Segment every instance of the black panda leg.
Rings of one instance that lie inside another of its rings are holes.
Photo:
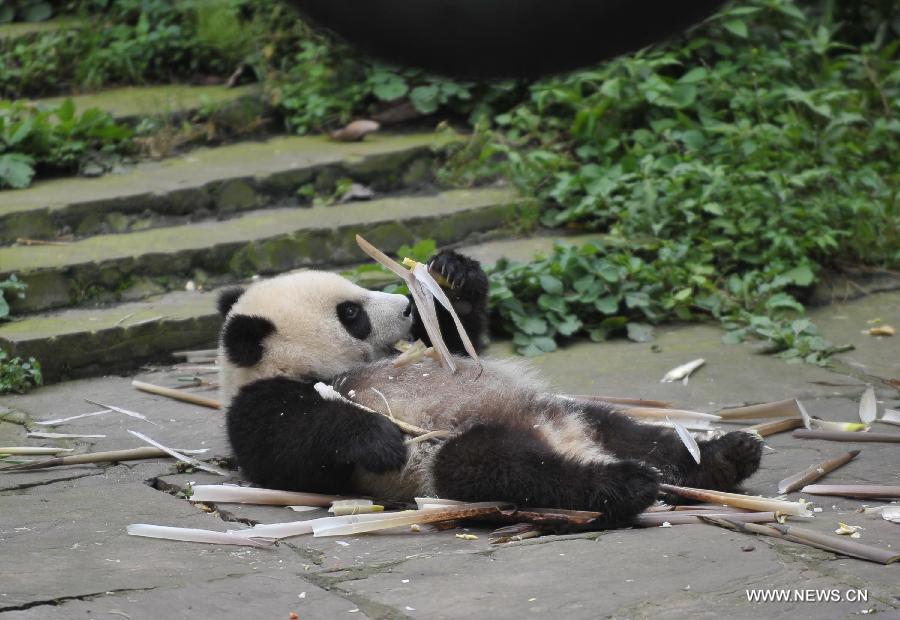
[[[658,474],[651,468],[634,461],[578,463],[555,453],[531,428],[516,429],[501,425],[478,425],[447,441],[435,457],[433,476],[436,492],[442,497],[466,501],[508,501],[522,506],[590,510],[604,513],[604,526],[624,525],[656,500],[658,488]]]
[[[449,282],[449,287],[443,287],[476,350],[480,351],[486,336],[488,321],[487,307],[489,283],[486,275],[477,261],[450,250],[444,250],[437,254],[429,263],[429,268],[434,272],[442,275]],[[436,308],[442,335],[451,352],[457,354],[465,354],[465,350],[450,314],[437,303]],[[431,343],[418,312],[414,311],[412,333],[414,338],[422,339],[429,346]]]
[[[352,472],[357,465],[375,473],[401,469],[406,460],[406,449],[401,432],[395,424],[381,415],[363,411],[343,401],[323,399],[314,388],[312,382],[280,378],[255,381],[243,387],[231,403],[226,415],[229,440],[239,465],[249,480],[260,485],[287,490],[339,493],[352,490],[349,485]]]
[[[700,465],[696,463],[673,429],[639,422],[612,408],[601,405],[585,405],[583,409],[587,420],[594,429],[596,439],[605,449],[618,457],[640,460],[659,469],[666,483],[720,490],[732,490],[753,474],[759,467],[762,448],[761,443],[756,437],[741,431],[736,431],[708,440],[697,440],[701,453]]]

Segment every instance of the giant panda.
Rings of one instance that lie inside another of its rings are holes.
[[[227,406],[227,434],[238,464],[250,481],[270,488],[403,499],[427,495],[466,501],[507,501],[521,505],[602,511],[605,526],[622,526],[656,500],[660,482],[723,490],[733,488],[757,470],[762,446],[754,436],[741,431],[700,439],[701,465],[697,465],[672,429],[635,421],[606,404],[577,401],[553,394],[526,361],[457,358],[458,371],[455,375],[428,358],[397,369],[393,345],[402,338],[427,338],[415,307],[406,296],[369,291],[332,272],[306,271],[279,276],[221,294],[218,306],[224,317],[219,349],[222,397]],[[442,251],[428,266],[449,281],[447,292],[472,340],[481,344],[487,325],[488,280],[477,262],[452,251]],[[389,418],[356,407],[354,402],[426,429],[452,431],[448,439],[405,444],[406,437]],[[442,332],[452,352],[464,352],[447,313],[441,311]],[[349,401],[323,398],[314,386],[318,381],[330,385]]]

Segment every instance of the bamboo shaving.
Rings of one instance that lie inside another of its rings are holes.
[[[877,412],[877,406],[875,390],[871,384],[867,386],[860,399],[858,416],[861,422],[868,427],[876,420]],[[835,429],[839,431],[844,429]]]
[[[699,447],[692,435],[679,423],[666,419],[672,423],[677,434],[697,464],[700,464],[701,460],[701,455]]]
[[[54,439],[68,439],[91,438],[105,438],[106,434],[72,434],[64,433],[42,432],[27,432],[27,437],[31,438]]]
[[[87,399],[84,400],[91,404],[118,412],[126,415],[149,423],[158,426],[158,424],[148,419],[147,417],[140,413],[119,407],[98,402]]]
[[[128,430],[128,432],[137,438],[165,452],[176,459],[189,464],[196,468],[211,473],[227,477],[231,474],[214,466],[205,463],[199,460],[167,447],[139,432]]]
[[[67,422],[83,418],[107,414],[113,412],[113,410],[107,408],[99,411],[91,412],[63,418],[39,421],[35,421],[34,424],[44,426],[55,426]]]
[[[271,546],[274,541],[239,536],[229,533],[200,529],[163,526],[147,524],[133,524],[126,526],[128,535],[188,542],[198,542],[202,543],[249,546],[261,548]]]
[[[660,381],[664,383],[674,382],[680,380],[686,385],[691,374],[696,370],[705,364],[705,359],[699,358],[686,363],[685,363],[674,368],[667,372]]]

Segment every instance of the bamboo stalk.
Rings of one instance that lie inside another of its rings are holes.
[[[681,511],[642,513],[635,518],[634,525],[641,528],[658,527],[665,523],[673,525],[690,524],[703,524],[701,517],[728,518],[738,522],[746,523],[750,522],[757,523],[765,523],[778,521],[775,512],[743,512],[699,510],[697,511]]]
[[[89,453],[60,457],[17,465],[5,468],[1,471],[18,471],[33,470],[66,465],[72,465],[119,461],[138,460],[163,457],[170,458],[166,451],[153,447],[142,447],[130,449]]]
[[[347,517],[334,517],[315,520],[313,527],[314,537],[327,536],[350,535],[415,524],[421,524],[472,518],[478,518],[512,509],[511,505],[500,502],[486,502],[482,503],[472,503],[431,510],[412,510],[395,513],[384,513],[380,515],[362,515]],[[364,518],[381,516],[385,518],[368,520]]]
[[[647,407],[629,407],[622,409],[622,412],[628,415],[636,417],[665,420],[669,418],[683,420],[699,420],[711,422],[715,422],[720,420],[719,415],[687,410],[665,408]]]
[[[142,391],[159,395],[177,400],[215,409],[222,409],[222,404],[217,400],[187,392],[136,380],[132,380],[132,387]]]
[[[808,504],[759,497],[755,497],[739,494],[677,486],[666,484],[659,484],[659,490],[664,493],[670,493],[685,498],[704,502],[721,504],[764,512],[774,512],[788,515],[808,517],[813,515]]]
[[[724,420],[730,420],[787,417],[795,417],[800,415],[798,405],[796,399],[787,399],[785,400],[720,410],[717,414]]]
[[[804,471],[784,479],[779,483],[778,492],[782,494],[793,492],[819,479],[825,475],[839,468],[853,460],[860,452],[859,450],[853,450],[842,455],[825,461],[818,465],[813,466]]]
[[[858,498],[868,498],[872,499],[879,498],[900,498],[900,485],[809,485],[802,488],[800,492],[816,495],[827,495]]]
[[[207,349],[205,350],[189,350],[172,352],[170,356],[183,358],[192,357],[215,357],[219,354],[217,349]]]
[[[810,546],[834,553],[850,556],[887,565],[900,560],[900,554],[867,545],[845,538],[822,534],[818,532],[804,528],[780,524],[763,525],[755,523],[740,523],[730,518],[718,518],[700,517],[704,522],[735,531],[764,535]]]
[[[323,507],[330,507],[332,503],[346,498],[339,496],[252,487],[243,487],[231,485],[193,485],[190,501],[255,504],[260,505],[299,505]]]
[[[749,426],[740,430],[747,432],[754,432],[762,437],[766,437],[775,434],[803,427],[804,424],[802,418],[784,418],[781,419]]]
[[[627,405],[643,407],[650,407],[663,409],[668,408],[672,408],[672,403],[667,401],[652,400],[593,395],[571,395],[559,394],[560,398],[594,402],[598,401],[606,403],[621,405]]]
[[[834,431],[799,429],[793,432],[792,436],[796,438],[811,439],[817,439],[829,441],[850,442],[871,442],[900,443],[900,434],[891,433]]]
[[[0,447],[0,455],[32,456],[41,455],[54,455],[63,452],[70,452],[74,448],[43,447],[24,446],[12,446],[8,447]]]

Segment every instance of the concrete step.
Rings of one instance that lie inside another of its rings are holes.
[[[95,178],[64,178],[40,181],[25,189],[0,191],[0,244],[15,242],[17,238],[52,239],[66,233],[82,236],[100,233],[121,232],[281,204],[297,204],[297,188],[310,182],[326,191],[341,177],[349,177],[369,185],[377,191],[386,191],[423,182],[428,179],[433,149],[447,143],[449,139],[431,134],[385,134],[370,136],[360,143],[339,143],[322,136],[304,137],[280,137],[260,142],[246,142],[213,148],[202,148],[175,158],[140,163],[122,173]]]
[[[176,291],[150,297],[141,301],[89,308],[77,308],[22,317],[7,323],[0,323],[0,347],[13,356],[34,357],[41,361],[46,382],[55,382],[65,378],[89,376],[132,369],[151,361],[168,361],[170,352],[177,350],[215,348],[221,322],[215,306],[217,291]],[[518,260],[528,260],[537,252],[549,252],[556,238],[547,236],[519,240],[513,239],[461,246],[459,251],[479,259],[487,266],[504,256]],[[577,239],[567,238],[571,243]]]
[[[190,114],[205,106],[221,107],[248,99],[258,99],[261,93],[259,86],[254,84],[235,88],[228,88],[222,85],[198,86],[171,84],[170,85],[125,87],[66,97],[55,97],[30,100],[30,104],[37,107],[57,106],[68,98],[72,99],[79,113],[91,108],[98,108],[109,113],[118,120],[124,122],[134,122],[141,118],[151,117],[156,118],[166,117],[179,118]]]
[[[256,211],[222,221],[211,221],[116,235],[100,235],[63,245],[20,246],[0,248],[0,281],[13,272],[29,286],[25,299],[13,301],[13,313],[38,311],[96,301],[110,301],[162,290],[181,289],[187,279],[235,280],[257,274],[275,273],[300,267],[319,267],[354,263],[364,258],[354,242],[354,234],[361,233],[387,252],[424,238],[433,238],[440,244],[458,243],[473,233],[491,231],[503,227],[515,217],[514,197],[507,189],[493,189],[457,190],[434,195],[398,197],[326,207],[287,208]]]

